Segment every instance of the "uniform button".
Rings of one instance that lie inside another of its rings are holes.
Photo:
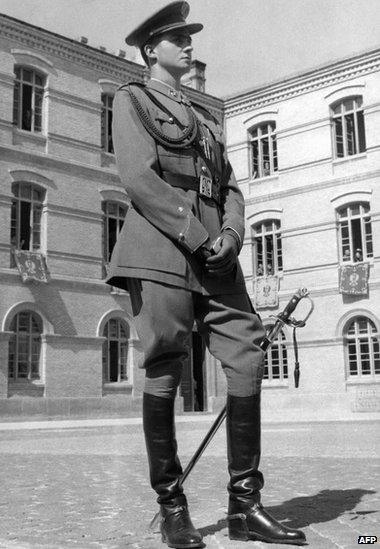
[[[202,172],[207,173],[207,168],[204,166],[201,167]]]
[[[169,123],[172,124],[173,124],[174,120],[171,116],[168,120]]]
[[[184,209],[183,207],[178,207],[178,212],[182,213]]]
[[[179,237],[178,237],[180,241],[184,241],[185,239],[185,237],[183,233],[179,233]]]

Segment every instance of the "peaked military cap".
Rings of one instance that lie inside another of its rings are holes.
[[[189,14],[190,8],[189,4],[185,1],[175,1],[162,8],[142,23],[132,32],[127,36],[125,40],[128,45],[135,46],[140,48],[146,44],[151,37],[173,30],[180,29],[186,29],[190,34],[194,34],[202,30],[203,26],[201,23],[186,23],[186,18]]]

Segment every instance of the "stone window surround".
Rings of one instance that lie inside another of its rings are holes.
[[[345,334],[348,327],[355,318],[362,317],[366,317],[374,323],[377,329],[380,338],[380,319],[370,311],[366,309],[361,309],[357,308],[349,311],[340,318],[336,327],[336,337],[343,341],[344,365],[345,371],[344,373],[346,385],[363,385],[367,384],[380,383],[380,376],[371,375],[367,377],[359,376],[355,377],[355,376],[350,377],[348,371],[348,351]]]

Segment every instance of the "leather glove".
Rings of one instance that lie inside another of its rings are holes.
[[[238,240],[234,235],[232,231],[225,230],[221,234],[214,242],[211,249],[213,250],[214,254],[210,255],[206,260],[205,266],[209,275],[214,276],[220,276],[228,274],[232,272],[236,265],[237,259],[239,252],[239,244]]]

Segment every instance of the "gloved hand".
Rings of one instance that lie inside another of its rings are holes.
[[[208,274],[212,276],[220,276],[228,274],[233,270],[236,264],[239,251],[239,245],[237,239],[230,233],[224,230],[219,237],[214,242],[211,247],[214,253],[206,259],[205,266]]]
[[[204,266],[207,260],[212,254],[213,252],[211,251],[209,241],[207,241],[207,242],[199,247],[194,253],[194,254],[200,263]]]

